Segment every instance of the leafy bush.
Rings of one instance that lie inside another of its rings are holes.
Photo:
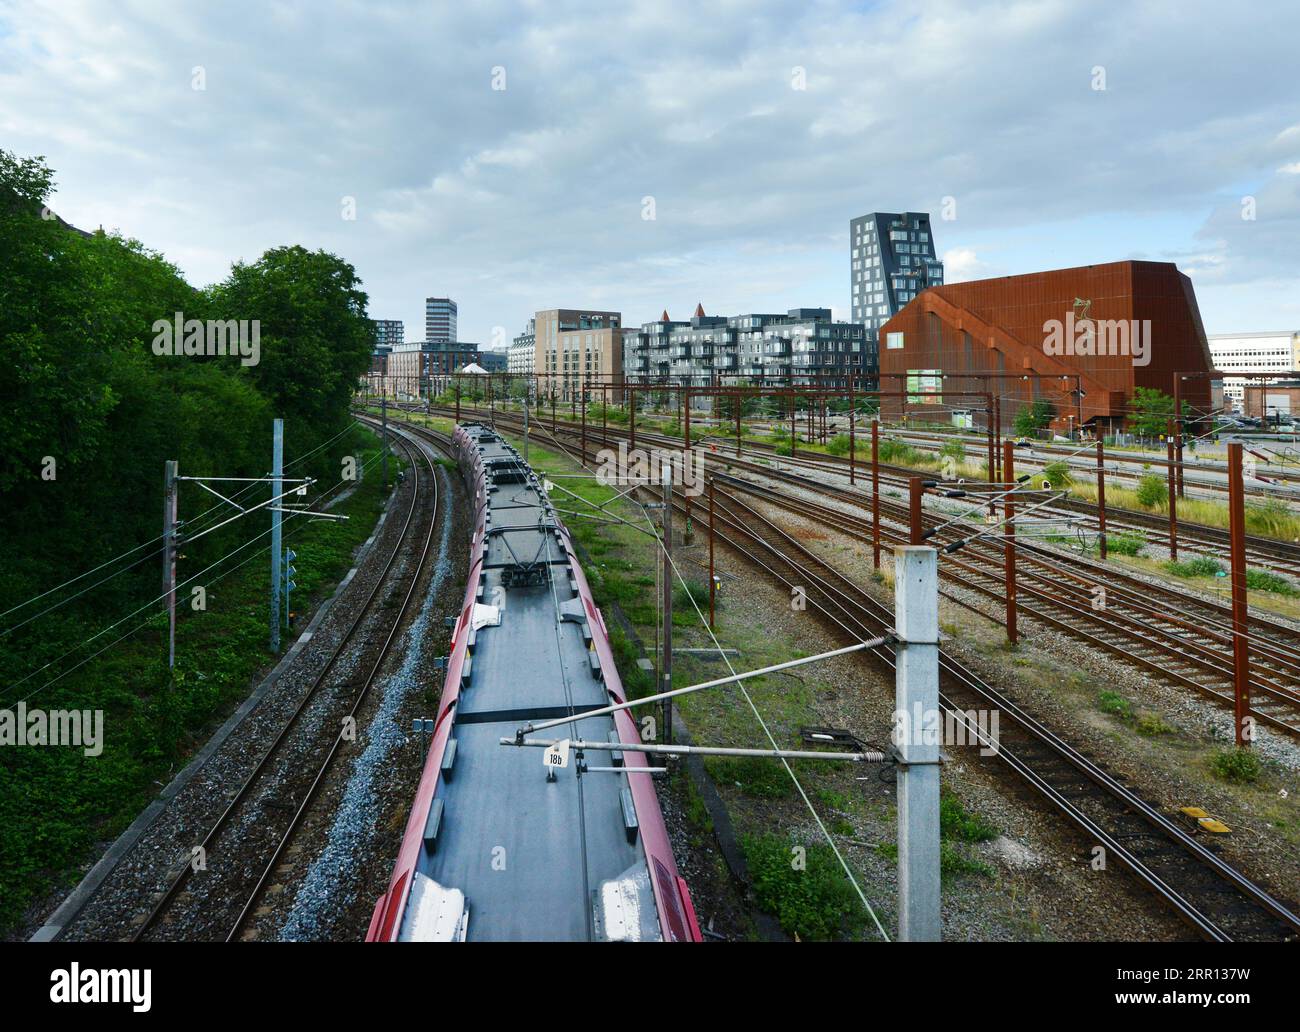
[[[913,464],[923,458],[922,454],[916,449],[903,442],[893,439],[881,439],[878,444],[878,454],[881,462],[901,464]]]
[[[1107,534],[1107,549],[1109,553],[1134,557],[1140,555],[1147,542],[1145,536],[1140,534],[1120,533],[1120,534]]]
[[[1209,557],[1203,556],[1184,561],[1169,561],[1164,564],[1165,569],[1177,576],[1184,577],[1211,577],[1223,572],[1223,567],[1219,562]]]
[[[850,449],[850,439],[848,434],[840,433],[831,438],[827,443],[826,447],[827,453],[837,456],[844,456],[848,454]]]
[[[789,457],[793,455],[793,446],[789,443],[775,445],[774,452],[776,455]]]
[[[1253,569],[1248,569],[1246,575],[1247,589],[1275,593],[1287,596],[1294,596],[1300,593],[1294,585],[1282,576],[1268,571]]]
[[[1063,461],[1049,463],[1042,471],[1043,478],[1047,480],[1053,488],[1064,488],[1073,482],[1067,463]]]
[[[940,456],[951,458],[960,463],[965,461],[966,457],[966,449],[964,443],[959,440],[946,441],[940,449]]]
[[[1254,751],[1234,747],[1216,751],[1210,759],[1211,771],[1219,778],[1234,783],[1247,784],[1256,782],[1261,772],[1260,762]]]
[[[806,846],[804,870],[794,868],[796,843],[776,834],[742,836],[742,845],[759,906],[776,916],[786,932],[801,939],[813,941],[857,937],[865,923],[866,913],[856,893],[846,878],[832,850],[826,845]]]
[[[1140,479],[1136,491],[1137,499],[1140,505],[1148,509],[1162,506],[1167,503],[1168,495],[1168,487],[1166,479],[1154,474],[1145,474]]]

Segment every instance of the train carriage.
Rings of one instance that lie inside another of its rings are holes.
[[[530,721],[548,720],[626,701],[603,623],[565,529],[539,480],[513,447],[484,425],[463,425],[452,437],[460,468],[475,502],[467,591],[455,624],[431,745],[392,877],[372,916],[367,941],[700,941],[688,888],[677,869],[644,753],[602,750],[588,765],[613,769],[583,771],[574,760],[558,771],[545,768],[541,750],[500,745]],[[628,710],[558,725],[545,736],[619,743],[639,742],[637,725]]]

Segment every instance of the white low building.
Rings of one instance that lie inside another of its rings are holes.
[[[1259,332],[1207,335],[1212,359],[1216,369],[1226,374],[1248,374],[1239,376],[1225,375],[1224,380],[1224,396],[1238,410],[1242,408],[1244,387],[1248,375],[1252,382],[1261,382],[1258,377],[1273,374],[1283,379],[1300,368],[1300,331],[1268,331]]]

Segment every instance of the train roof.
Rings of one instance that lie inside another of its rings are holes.
[[[498,741],[524,725],[624,701],[603,623],[544,486],[512,447],[487,427],[467,426],[457,433],[463,467],[469,467],[477,513],[467,604],[460,615],[425,777],[434,791],[419,794],[403,851],[412,860],[409,892],[393,937],[400,939],[538,940],[695,939],[688,895],[677,873],[652,785],[642,755],[590,751],[588,766],[620,769],[578,773],[576,756],[551,779],[541,749],[504,746]],[[636,742],[638,728],[624,711],[568,723],[540,733],[537,737]]]

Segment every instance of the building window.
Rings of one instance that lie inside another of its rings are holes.
[[[891,350],[904,349],[904,333],[900,331],[893,331],[886,334],[886,347]]]

